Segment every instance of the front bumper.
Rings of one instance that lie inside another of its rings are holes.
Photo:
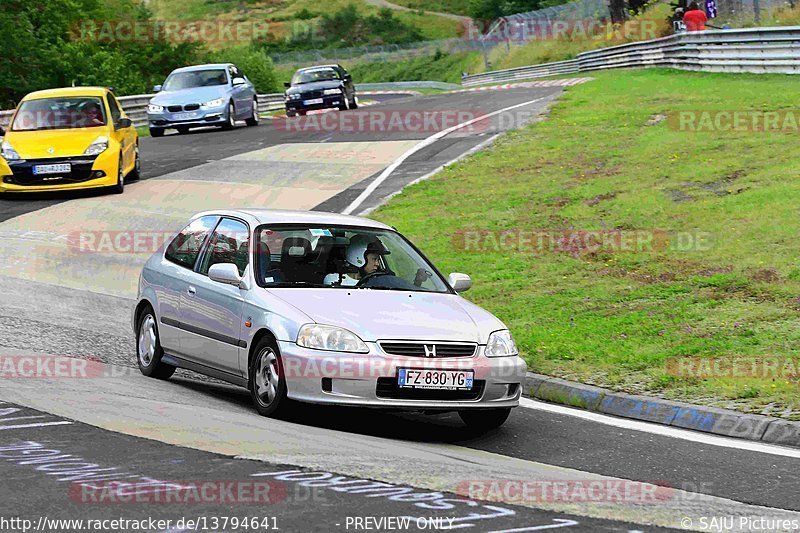
[[[432,358],[389,356],[380,351],[374,343],[367,343],[370,348],[369,354],[348,354],[306,349],[293,342],[280,341],[279,346],[287,382],[288,398],[315,403],[397,409],[402,410],[446,411],[470,409],[507,408],[518,406],[528,365],[519,357],[486,358],[483,354],[483,346],[479,347],[478,354],[472,357]],[[459,370],[473,370],[475,383],[472,391],[434,391],[423,389],[400,389],[395,386],[398,368],[429,368]]]
[[[317,97],[317,99],[321,98],[322,102],[314,104],[306,104],[305,101],[315,98],[309,97],[301,97],[301,99],[285,101],[285,107],[287,112],[307,111],[323,109],[337,108],[344,104],[345,95],[342,92],[342,94]]]
[[[83,156],[5,161],[0,166],[0,192],[4,193],[25,192],[37,192],[81,189],[97,187],[105,187],[115,185],[117,180],[118,150],[109,149],[97,156]],[[50,174],[34,175],[33,170],[34,165],[64,164],[69,163],[72,171],[59,174]]]
[[[225,124],[228,120],[227,111],[227,104],[220,107],[205,109],[201,108],[193,111],[169,112],[166,108],[163,112],[155,113],[147,112],[148,122],[148,126],[152,128],[175,128],[180,126],[193,127],[207,126]]]

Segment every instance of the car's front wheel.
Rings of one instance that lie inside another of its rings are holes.
[[[287,410],[287,387],[281,359],[276,342],[266,337],[260,340],[254,350],[255,355],[250,365],[249,378],[249,387],[255,407],[260,415],[272,417],[279,416]]]
[[[259,122],[259,117],[260,119],[258,108],[258,102],[254,98],[252,108],[253,106],[251,117],[246,120],[246,126],[257,126]]]
[[[227,117],[227,121],[223,124],[222,128],[225,130],[232,130],[235,126],[235,109],[233,103],[231,102],[228,107]]]
[[[164,364],[160,361],[164,353],[160,343],[158,329],[154,313],[152,307],[148,306],[144,310],[139,318],[137,326],[137,357],[139,369],[143,375],[159,379],[168,379],[173,375],[176,369],[174,366]]]
[[[135,146],[134,153],[134,167],[132,171],[128,174],[128,179],[133,180],[139,180],[141,176],[141,164],[139,152],[139,147],[138,142]]]
[[[118,164],[117,180],[116,185],[112,186],[112,191],[116,194],[121,194],[124,192],[125,184],[125,175],[122,156],[121,153]]]
[[[485,432],[499,427],[504,424],[511,412],[511,408],[494,408],[496,409],[464,410],[458,413],[463,422],[472,430],[479,432]]]

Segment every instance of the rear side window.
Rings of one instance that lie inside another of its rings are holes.
[[[170,261],[186,268],[192,269],[196,261],[201,249],[207,238],[217,221],[218,217],[214,216],[204,216],[192,222],[177,235],[170,243],[167,247],[165,254],[165,258]]]

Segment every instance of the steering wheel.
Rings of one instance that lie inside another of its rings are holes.
[[[389,271],[381,270],[377,270],[377,271],[367,274],[359,279],[359,280],[355,286],[360,287],[364,285],[367,281],[373,278],[384,275],[393,275],[393,273]]]

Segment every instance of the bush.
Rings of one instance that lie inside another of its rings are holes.
[[[210,53],[206,57],[207,62],[220,63],[234,63],[241,69],[254,84],[258,93],[273,93],[281,91],[281,87],[276,77],[274,66],[271,60],[263,50],[247,45],[243,45]]]

